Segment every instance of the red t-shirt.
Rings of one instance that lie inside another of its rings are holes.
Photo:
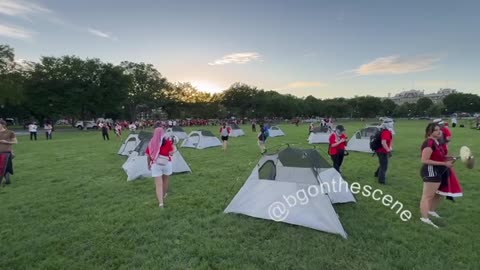
[[[337,137],[336,133],[332,133],[330,136],[329,140],[330,148],[329,154],[332,155],[336,155],[338,152],[338,150],[345,150],[347,143],[348,142],[343,142],[339,144],[335,147],[333,147],[333,144],[337,143]],[[344,139],[346,140],[347,136],[344,134],[342,134],[339,140]]]
[[[381,134],[381,139],[382,141],[385,140],[387,144],[387,145],[390,149],[391,147],[393,136],[390,130],[386,129],[384,129]],[[387,150],[385,150],[383,146],[376,151],[378,153],[388,153]]]
[[[165,143],[163,146],[161,146],[159,154],[163,156],[165,156],[169,158],[169,161],[173,160],[172,159],[170,155],[168,154],[172,151],[174,151],[173,144],[171,140],[167,139],[166,138]],[[148,146],[145,153],[150,156],[150,150]]]
[[[421,151],[423,151],[423,149],[428,147],[432,149],[432,153],[430,157],[431,160],[436,161],[442,162],[446,160],[445,154],[443,151],[443,149],[440,144],[436,141],[430,138],[429,138],[425,140],[421,147]]]

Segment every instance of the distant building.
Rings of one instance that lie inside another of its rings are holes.
[[[430,99],[435,103],[441,103],[446,96],[453,93],[457,93],[456,89],[444,88],[437,91],[436,93],[426,94],[424,90],[414,90],[414,89],[406,91],[399,93],[392,97],[391,98],[390,93],[387,98],[392,100],[398,105],[406,103],[416,103],[421,97],[426,97]]]

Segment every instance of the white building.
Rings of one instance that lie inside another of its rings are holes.
[[[416,103],[420,98],[425,97],[429,98],[430,99],[435,103],[441,103],[446,96],[453,93],[457,93],[456,89],[446,88],[444,88],[439,90],[435,93],[427,94],[425,94],[425,90],[414,90],[414,89],[406,91],[399,93],[392,97],[388,96],[387,98],[392,100],[393,101],[398,105],[400,105],[406,103]]]

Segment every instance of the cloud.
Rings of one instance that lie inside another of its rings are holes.
[[[240,53],[235,53],[223,56],[223,57],[212,62],[208,63],[208,65],[215,65],[234,64],[244,64],[253,61],[257,60],[260,58],[260,54],[259,54],[255,52],[244,52]]]
[[[317,81],[297,81],[295,82],[289,83],[286,88],[300,89],[305,88],[316,88],[323,87],[327,86],[327,84],[323,82]]]
[[[433,68],[433,64],[439,61],[441,57],[435,56],[426,56],[404,57],[393,55],[394,56],[381,57],[374,60],[368,63],[362,65],[353,71],[359,75],[389,74],[403,74],[408,73],[419,72],[429,70]]]
[[[50,13],[50,10],[40,5],[30,2],[19,0],[0,0],[0,14],[12,16],[16,16],[25,17],[32,14]]]
[[[116,40],[117,38],[112,36],[110,33],[107,33],[96,29],[90,28],[89,27],[87,31],[93,35],[94,35],[98,37],[109,39]]]
[[[0,36],[3,36],[11,38],[20,39],[30,39],[32,36],[32,32],[29,31],[25,29],[15,26],[11,26],[0,24]]]

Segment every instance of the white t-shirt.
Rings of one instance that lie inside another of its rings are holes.
[[[172,126],[172,121],[170,119],[168,122],[169,127],[170,126]]]
[[[135,131],[136,129],[136,125],[134,124],[130,124],[129,127],[130,132],[131,131]]]
[[[455,124],[457,123],[457,118],[455,117],[452,118],[452,123],[456,123]]]
[[[35,124],[31,124],[27,127],[29,128],[29,132],[37,132],[37,126]]]
[[[173,121],[173,126],[176,126],[177,124],[177,122],[175,121]]]

